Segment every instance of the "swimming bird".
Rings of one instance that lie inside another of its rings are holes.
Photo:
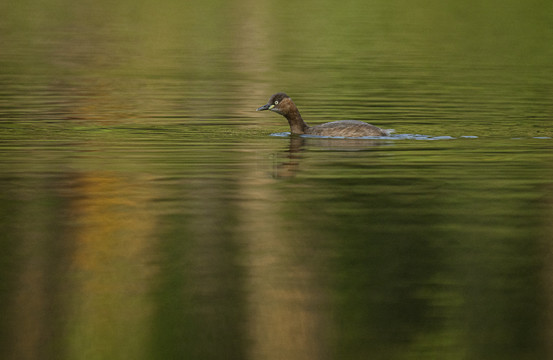
[[[268,110],[273,111],[285,117],[288,121],[290,128],[292,134],[306,134],[322,136],[349,137],[380,136],[389,136],[388,132],[375,126],[362,121],[350,120],[343,120],[330,122],[314,126],[307,125],[302,118],[297,107],[290,97],[283,92],[279,92],[271,96],[268,103],[258,108],[257,111],[261,111]]]

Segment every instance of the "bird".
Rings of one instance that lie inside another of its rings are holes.
[[[277,113],[285,117],[288,121],[290,128],[292,134],[300,135],[304,134],[321,136],[340,137],[390,136],[387,131],[375,126],[362,121],[352,120],[344,120],[328,122],[320,125],[310,126],[305,123],[296,105],[288,95],[282,92],[271,95],[268,103],[256,109],[256,111],[262,111],[269,110]]]

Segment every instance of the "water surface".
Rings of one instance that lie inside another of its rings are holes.
[[[553,235],[553,136],[552,123],[553,67],[553,14],[550,2],[447,1],[301,2],[234,1],[78,3],[25,1],[0,5],[0,228],[0,352],[5,359],[404,359],[549,359],[553,353],[549,340],[553,331],[552,243]],[[273,93],[284,90],[293,98],[309,125],[342,119],[363,120],[396,132],[382,139],[340,139],[288,136],[286,120],[276,114],[255,112]]]

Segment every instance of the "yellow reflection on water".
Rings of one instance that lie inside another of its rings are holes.
[[[251,359],[322,359],[328,352],[328,335],[329,321],[326,316],[325,295],[320,285],[316,269],[294,251],[303,239],[295,237],[286,231],[279,212],[278,192],[271,189],[271,180],[252,177],[252,182],[243,182],[242,195],[246,201],[242,204],[241,217],[245,257],[244,264],[247,274],[246,288],[248,307],[247,331],[252,342],[249,353]]]
[[[101,357],[139,359],[146,351],[145,347],[149,336],[149,323],[152,307],[147,298],[152,270],[148,263],[155,220],[148,212],[145,191],[139,194],[133,193],[133,183],[109,173],[86,173],[78,176],[74,181],[74,192],[78,194],[71,206],[76,225],[75,238],[75,249],[72,260],[72,282],[68,290],[69,301],[67,343],[68,358],[97,358]]]

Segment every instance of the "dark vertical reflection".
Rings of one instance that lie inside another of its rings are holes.
[[[12,336],[13,332],[14,322],[12,315],[12,303],[13,295],[17,285],[16,275],[21,265],[18,258],[19,239],[15,236],[16,230],[16,216],[17,200],[7,194],[13,193],[14,189],[5,185],[6,180],[3,179],[1,188],[0,197],[2,205],[0,208],[0,227],[2,231],[0,235],[0,244],[4,250],[0,252],[0,318],[4,319],[0,323],[0,348],[2,352],[9,353],[13,351],[11,347],[14,340]]]
[[[302,181],[312,193],[291,191],[290,198],[300,199],[308,197],[310,202],[295,201],[289,210],[291,219],[302,219],[295,224],[299,230],[310,223],[309,232],[316,231],[319,235],[317,242],[311,244],[332,266],[328,271],[328,286],[332,287],[333,349],[335,358],[404,358],[416,355],[423,357],[466,355],[470,358],[511,359],[530,358],[544,358],[547,343],[544,339],[545,319],[544,289],[541,282],[542,262],[538,209],[533,200],[518,202],[514,199],[503,199],[501,193],[489,192],[487,197],[460,182],[450,180],[446,182],[435,176],[424,176],[423,166],[418,176],[393,179],[316,177]],[[469,176],[475,181],[485,176],[476,171]],[[379,159],[372,158],[376,166]]]
[[[233,229],[236,225],[236,212],[233,206],[224,195],[214,197],[212,192],[233,186],[232,182],[206,181],[183,184],[184,190],[176,200],[184,210],[175,212],[164,217],[160,220],[168,224],[160,234],[158,254],[158,284],[154,287],[153,300],[155,308],[152,321],[152,358],[221,359],[244,359],[246,353],[244,334],[244,301],[242,272],[237,263],[240,254]]]
[[[4,178],[0,185],[2,196],[1,245],[3,249],[0,259],[0,275],[2,286],[0,301],[1,325],[0,352],[5,358],[24,359],[56,359],[64,350],[63,335],[67,323],[66,311],[67,299],[66,286],[70,265],[67,260],[74,249],[66,236],[70,230],[65,218],[52,208],[52,203],[62,208],[67,205],[52,190],[63,178],[51,178],[43,183],[28,179]],[[23,201],[30,198],[34,201]]]
[[[333,358],[391,358],[405,356],[421,335],[433,331],[440,326],[432,301],[428,297],[433,291],[433,278],[442,268],[442,250],[434,245],[434,240],[442,233],[432,225],[424,229],[415,229],[415,223],[428,223],[428,214],[405,211],[404,205],[380,190],[387,185],[387,181],[371,181],[367,179],[321,179],[312,183],[310,187],[322,199],[303,207],[299,202],[293,213],[304,218],[305,223],[314,224],[320,228],[316,230],[320,235],[317,245],[311,244],[328,257],[327,282],[332,290],[333,338]]]
[[[545,187],[545,191],[549,193],[549,196],[544,199],[544,203],[542,205],[548,215],[545,219],[544,229],[542,233],[541,232],[542,242],[541,254],[544,263],[541,284],[543,289],[545,313],[542,319],[544,323],[544,330],[540,337],[546,342],[546,358],[553,358],[553,343],[549,340],[553,338],[553,221],[550,220],[553,219],[553,186],[551,185]]]

